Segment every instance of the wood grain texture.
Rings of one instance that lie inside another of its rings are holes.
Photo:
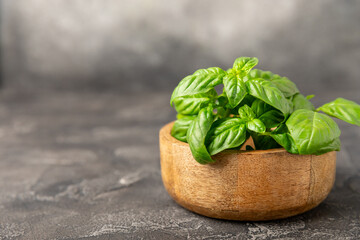
[[[198,164],[193,158],[188,144],[178,141],[169,134],[173,123],[169,123],[160,130],[161,173],[165,188],[175,201],[184,207],[192,211],[209,217],[232,220],[253,221],[273,220],[293,216],[307,211],[317,206],[327,197],[334,183],[336,164],[336,152],[331,152],[320,156],[310,155],[297,155],[291,154],[282,149],[277,149],[261,151],[240,151],[228,150],[214,156],[216,163],[205,165]]]

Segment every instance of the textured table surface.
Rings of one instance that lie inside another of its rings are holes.
[[[203,217],[188,211],[179,206],[168,196],[161,182],[158,143],[158,132],[162,125],[174,119],[175,113],[169,106],[169,92],[163,93],[132,94],[98,93],[22,92],[5,89],[0,92],[0,239],[259,239],[360,239],[360,128],[341,123],[343,149],[338,155],[337,172],[335,185],[329,196],[319,207],[305,214],[288,219],[270,222],[242,222],[222,221]],[[318,96],[315,101],[323,102],[333,98],[331,92],[323,96]],[[339,96],[357,96],[356,92],[342,92]],[[360,95],[353,100],[360,102]]]

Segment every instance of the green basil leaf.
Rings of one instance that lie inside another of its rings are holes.
[[[175,122],[171,131],[171,135],[175,138],[181,141],[186,142],[187,142],[186,136],[187,138],[187,132],[189,127],[192,122],[196,117],[197,116],[186,116],[182,115],[181,118],[176,121]]]
[[[213,123],[214,118],[213,113],[213,107],[214,106],[210,105],[205,108],[201,109],[198,115],[193,121],[190,126],[187,133],[187,141],[189,144],[192,154],[196,161],[200,163],[200,164],[204,164],[214,162],[206,148],[205,143],[206,136],[208,133]]]
[[[266,127],[264,123],[260,120],[258,119],[254,119],[252,120],[247,122],[246,125],[247,129],[248,129],[254,132],[259,133],[264,133],[266,131]]]
[[[275,108],[274,108],[268,104],[263,101],[259,99],[255,99],[257,100],[254,100],[251,106],[251,108],[255,114],[258,118],[265,113],[272,110],[275,110]]]
[[[305,99],[310,100],[316,96],[312,94],[313,95],[309,95],[305,97],[307,98]]]
[[[271,128],[277,127],[278,125],[284,121],[284,117],[282,113],[266,103],[259,99],[258,99],[253,102],[253,103],[251,107],[255,114],[257,118],[263,122],[268,129]]]
[[[174,103],[176,111],[179,113],[186,115],[194,115],[198,114],[202,106],[208,105],[209,103],[213,103],[217,95],[215,89],[211,89],[210,91],[206,93],[202,93],[188,96],[184,96],[175,98],[173,103]]]
[[[340,147],[339,141],[337,141],[341,133],[337,125],[331,118],[324,114],[305,109],[301,109],[294,112],[285,123],[293,139],[300,154],[322,154],[331,151],[338,151]]]
[[[289,131],[285,124],[282,124],[282,125],[272,132],[270,136],[280,145],[284,148],[289,152],[294,154],[298,154],[299,152],[297,148],[294,140],[289,133]]]
[[[252,103],[257,99],[252,96],[247,94],[243,100],[241,101],[239,105],[238,105],[234,108],[232,108],[228,103],[227,107],[230,108],[230,113],[234,115],[238,115],[238,112],[239,108],[245,105],[251,106],[252,104]]]
[[[324,105],[317,109],[318,111],[322,111],[331,116],[342,120],[355,125],[360,126],[360,105],[352,101],[341,98],[337,99]]]
[[[246,82],[247,89],[249,94],[261,100],[275,108],[279,110],[287,117],[291,112],[290,106],[287,100],[283,94],[277,87],[272,84],[272,82],[261,79],[254,79]]]
[[[250,80],[259,78],[271,81],[284,95],[286,97],[290,97],[294,95],[299,92],[299,91],[296,85],[286,77],[282,77],[276,74],[274,74],[269,71],[264,71],[257,69],[252,69],[246,77],[244,77],[244,82]]]
[[[218,67],[209,67],[211,68],[203,69],[199,69],[194,72],[193,75],[204,76],[212,76],[210,75],[222,76],[226,75],[226,72],[222,69]]]
[[[245,105],[239,108],[238,113],[240,118],[247,121],[253,120],[256,116],[252,109],[247,105],[245,103]]]
[[[228,102],[229,102],[227,97],[226,94],[227,93],[224,93],[220,94],[217,98],[217,105],[220,106],[225,107]]]
[[[239,109],[240,107],[245,105],[252,106],[253,102],[258,99],[256,99],[256,98],[248,94],[245,97],[240,103],[237,107],[236,111],[238,111],[238,107]]]
[[[217,107],[217,117],[220,119],[229,117],[230,113],[230,109],[229,109],[222,107]]]
[[[191,117],[196,118],[197,115],[191,115],[177,114],[176,117],[178,119],[186,118]]]
[[[320,155],[328,152],[335,151],[340,151],[341,149],[341,143],[339,138],[340,137],[336,138],[330,143],[326,146],[324,146],[321,150],[316,153],[316,155]]]
[[[266,80],[270,80],[274,77],[280,77],[279,75],[273,74],[273,73],[269,71],[265,71],[257,69],[254,69],[250,71],[246,77],[244,77],[244,81],[250,80],[252,79],[261,78]]]
[[[298,93],[299,93],[299,91],[296,85],[286,77],[278,77],[280,78],[275,78],[270,81],[283,93],[285,97],[290,97]]]
[[[244,143],[247,140],[245,121],[238,118],[225,118],[227,119],[222,119],[215,122],[207,137],[207,144],[209,153],[212,155],[216,154],[226,149],[238,147]]]
[[[299,152],[293,139],[289,133],[285,133],[283,134],[273,134],[271,135],[274,140],[286,150],[290,153],[295,154],[299,154]]]
[[[233,65],[233,70],[235,70],[237,74],[240,74],[240,76],[244,76],[249,73],[252,68],[257,65],[258,61],[258,59],[254,57],[255,58],[247,57],[241,57],[236,59]]]
[[[304,96],[301,94],[296,94],[292,99],[293,107],[293,111],[295,111],[301,109],[315,110],[315,108],[311,102]]]
[[[258,117],[259,120],[263,122],[268,129],[274,128],[278,126],[284,121],[284,117],[282,113],[279,111],[274,109],[267,112]]]
[[[230,104],[233,109],[235,107],[243,100],[247,93],[246,88],[246,86],[242,79],[239,78],[233,74],[227,74],[223,79],[224,89]]]
[[[267,135],[263,135],[253,134],[251,135],[254,142],[254,144],[256,148],[256,150],[265,150],[279,148],[281,147],[273,138]]]
[[[178,97],[193,95],[201,93],[205,93],[209,91],[216,86],[222,83],[222,79],[226,74],[226,72],[220,68],[212,67],[213,68],[203,69],[198,70],[192,75],[190,75],[182,79],[172,94],[170,102],[171,106],[174,100]]]

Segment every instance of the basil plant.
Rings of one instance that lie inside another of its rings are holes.
[[[306,97],[300,93],[296,85],[287,78],[270,72],[252,68],[258,63],[258,58],[240,57],[235,60],[232,68],[226,71],[216,67],[201,69],[182,79],[172,94],[170,103],[178,113],[177,118],[170,134],[175,138],[188,143],[195,160],[202,164],[215,162],[211,156],[228,149],[240,149],[249,137],[252,137],[256,150],[263,150],[283,147],[291,154],[313,154],[318,155],[333,151],[340,151],[339,137],[341,133],[335,121],[328,116],[334,117],[355,125],[360,126],[360,105],[345,99],[339,98],[316,109],[310,101],[313,95]],[[223,84],[223,92],[219,95],[214,87]],[[250,146],[246,146],[246,150],[255,150]]]

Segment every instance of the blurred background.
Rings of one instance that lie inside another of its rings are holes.
[[[191,1],[139,0],[74,0],[70,1],[42,0],[2,0],[1,19],[1,37],[3,85],[20,88],[46,90],[50,89],[75,91],[80,90],[131,92],[166,91],[170,95],[171,91],[182,78],[199,68],[214,66],[228,68],[237,56],[254,56],[260,59],[259,68],[268,69],[285,76],[296,82],[301,90],[309,92],[319,88],[323,91],[340,90],[360,90],[360,3],[356,0],[339,1],[333,0],[321,0],[309,2],[300,0],[289,1],[285,0],[268,1],[264,0],[243,1],[231,0],[226,2],[210,0]]]
[[[342,132],[342,150],[339,154],[335,187],[326,202],[310,213],[274,224],[239,224],[202,218],[182,209],[171,200],[162,185],[159,160],[158,131],[165,124],[175,119],[176,114],[169,104],[171,93],[181,79],[198,69],[216,66],[227,69],[238,56],[259,57],[259,68],[288,77],[295,82],[304,95],[315,94],[313,101],[317,106],[341,96],[360,103],[360,0],[318,0],[314,1],[294,0],[230,0],[224,1],[206,0],[120,0],[0,0],[0,239],[74,239],[104,236],[122,237],[147,238],[149,232],[157,239],[169,239],[174,235],[184,239],[199,239],[205,237],[222,239],[249,239],[244,234],[257,234],[262,238],[270,232],[274,238],[287,238],[311,239],[315,230],[318,237],[358,239],[359,228],[360,170],[360,129],[339,121]]]

